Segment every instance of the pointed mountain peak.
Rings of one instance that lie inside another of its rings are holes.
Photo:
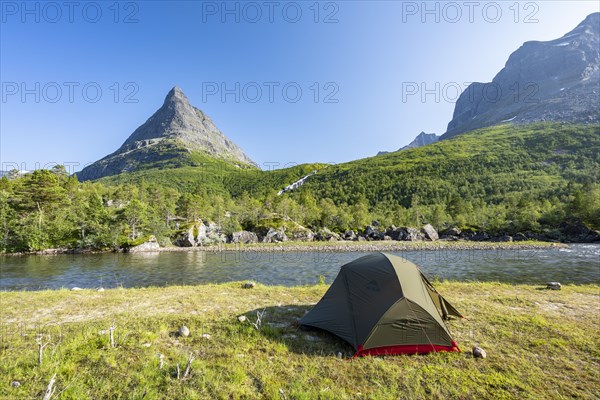
[[[177,103],[182,104],[189,105],[189,101],[187,97],[182,90],[182,89],[177,86],[174,86],[168,93],[165,98],[164,105]]]
[[[174,86],[168,93],[166,98],[169,99],[169,98],[186,97],[181,88],[177,86]]]
[[[198,153],[214,158],[223,160],[239,167],[258,167],[255,163],[233,142],[222,133],[205,113],[190,104],[188,99],[179,87],[175,86],[168,93],[162,106],[144,123],[134,131],[118,150],[84,169],[78,174],[78,178],[82,180],[93,179],[141,169],[162,167],[167,160],[171,160],[171,165],[195,165],[194,159],[185,156],[192,153]]]

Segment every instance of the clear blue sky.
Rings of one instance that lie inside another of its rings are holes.
[[[371,156],[382,150],[394,150],[411,141],[420,131],[443,133],[452,115],[456,88],[473,81],[490,81],[514,51],[526,40],[549,40],[562,36],[600,6],[596,1],[492,2],[481,1],[470,9],[466,2],[428,2],[424,11],[422,2],[360,1],[304,2],[121,2],[80,2],[72,8],[63,2],[1,2],[0,69],[2,83],[0,157],[4,168],[18,164],[29,170],[37,164],[62,163],[85,165],[112,152],[161,105],[165,95],[174,84],[180,86],[194,105],[205,111],[225,134],[241,146],[260,165],[267,163],[341,162]],[[434,94],[405,96],[407,87],[416,84],[434,90],[439,83],[438,100]],[[222,98],[222,87],[230,91]]]

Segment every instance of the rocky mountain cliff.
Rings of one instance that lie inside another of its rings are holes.
[[[134,131],[118,150],[88,166],[76,174],[80,180],[91,180],[141,169],[194,165],[194,155],[198,154],[215,158],[243,167],[256,167],[255,163],[234,143],[229,139],[217,128],[209,117],[200,110],[192,106],[180,88],[174,87],[167,95],[163,104],[148,120]]]
[[[429,133],[421,132],[412,142],[405,146],[397,150],[400,151],[412,148],[416,148],[424,146],[438,141],[440,137],[433,133]],[[385,151],[381,151],[376,155],[388,154],[390,152]]]
[[[441,137],[445,139],[475,129],[505,122],[526,123],[541,121],[551,121],[581,123],[600,123],[600,13],[595,13],[590,15],[573,30],[562,37],[551,41],[530,41],[525,43],[510,56],[505,66],[490,83],[473,83],[463,92],[456,103],[453,118],[448,125],[447,132]]]

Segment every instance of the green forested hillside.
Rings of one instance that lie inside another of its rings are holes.
[[[156,235],[163,244],[168,244],[184,228],[197,219],[213,221],[222,226],[224,233],[245,229],[255,230],[281,226],[290,227],[304,226],[316,230],[325,227],[338,231],[362,229],[376,219],[383,225],[414,226],[430,223],[440,230],[451,226],[494,233],[539,232],[552,233],[568,222],[581,221],[596,229],[600,229],[600,127],[557,124],[536,124],[525,126],[504,125],[472,132],[427,146],[336,165],[303,165],[275,171],[245,170],[199,154],[194,165],[175,168],[151,169],[104,178],[97,182],[80,183],[59,167],[51,171],[42,170],[10,180],[5,177],[0,182],[0,248],[4,251],[37,250],[54,247],[80,247],[111,248],[134,242],[150,234]],[[278,196],[277,191],[314,170],[319,170],[300,189]]]
[[[259,196],[272,191],[276,191],[312,172],[328,166],[324,164],[305,164],[283,169],[264,171],[252,168],[242,169],[223,161],[198,154],[194,156],[198,161],[192,166],[186,166],[171,168],[147,169],[125,174],[101,178],[97,182],[113,186],[125,183],[136,184],[143,182],[148,182],[167,187],[174,188],[183,193],[202,193],[227,194],[236,197],[246,193]]]
[[[471,132],[451,140],[442,141],[428,146],[361,160],[333,167],[316,177],[311,184],[314,192],[322,196],[347,198],[351,201],[365,195],[372,204],[382,201],[409,207],[416,194],[424,204],[452,201],[455,197],[465,200],[482,199],[490,203],[498,203],[512,197],[516,193],[531,198],[547,198],[562,194],[575,184],[592,184],[600,181],[600,128],[540,124],[526,127],[503,126]]]
[[[557,124],[537,124],[525,126],[505,125],[476,131],[420,148],[402,151],[330,167],[314,177],[306,186],[317,198],[332,198],[336,204],[354,204],[365,198],[371,208],[383,212],[392,208],[404,213],[407,208],[424,208],[430,216],[437,215],[432,223],[442,225],[450,220],[461,223],[494,223],[496,228],[513,220],[522,220],[522,214],[530,213],[532,225],[520,229],[535,228],[537,218],[561,218],[560,206],[569,203],[575,195],[592,198],[597,203],[600,199],[596,190],[600,179],[600,127]],[[488,219],[481,215],[488,209],[494,209]],[[598,216],[589,215],[589,219],[598,226]]]

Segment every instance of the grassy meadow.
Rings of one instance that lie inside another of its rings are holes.
[[[68,291],[0,292],[1,341],[0,353],[0,399],[41,399],[51,378],[56,374],[53,399],[228,399],[232,398],[301,399],[459,398],[466,399],[495,398],[597,398],[600,394],[600,287],[596,285],[567,285],[560,291],[548,291],[535,286],[489,283],[435,282],[439,291],[465,315],[466,319],[449,321],[450,329],[463,352],[408,356],[352,358],[353,348],[327,333],[299,329],[294,323],[326,292],[327,285],[288,287],[258,285],[252,289],[241,289],[241,283],[155,288]],[[469,352],[475,344],[487,351],[487,359],[474,359]],[[185,324],[191,330],[188,338],[178,335],[178,327]],[[256,323],[257,312],[264,313],[260,324]],[[112,346],[110,339],[110,326],[114,326]],[[39,365],[39,344],[44,347]],[[245,316],[247,321],[239,322],[238,316]]]

